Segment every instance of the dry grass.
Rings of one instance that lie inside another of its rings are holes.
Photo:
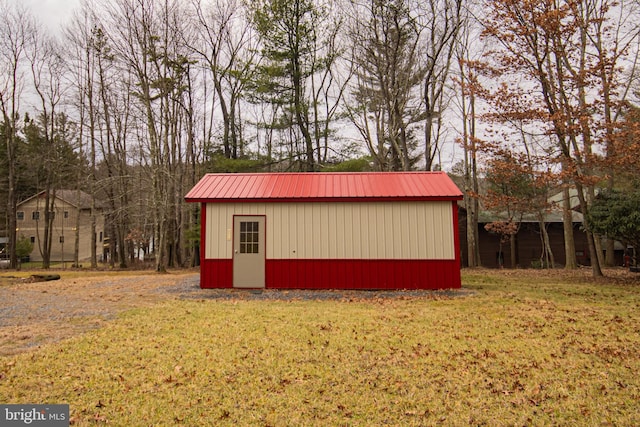
[[[187,277],[195,277],[193,272],[177,272],[161,275],[142,272],[87,272],[83,276],[77,271],[60,271],[61,279],[47,282],[33,282],[28,279],[33,274],[42,274],[41,269],[0,275],[0,356],[11,355],[35,349],[39,346],[65,339],[102,326],[106,320],[112,319],[117,313],[139,307],[151,306],[167,299],[166,289]]]
[[[597,283],[581,276],[532,272],[476,272],[465,272],[463,284],[475,294],[459,298],[416,298],[337,301],[173,301],[130,311],[99,329],[31,353],[0,359],[0,403],[70,403],[73,425],[273,425],[626,425],[640,425],[640,379],[640,285],[623,277]]]

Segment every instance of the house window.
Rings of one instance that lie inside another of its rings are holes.
[[[65,219],[69,218],[69,213],[68,211],[64,211],[63,216]]]
[[[59,242],[62,243],[64,243],[64,236],[60,236],[59,238]]]
[[[252,222],[240,222],[240,253],[244,253],[248,254],[259,253],[259,223],[251,221]]]
[[[17,214],[16,212],[17,220],[21,221],[24,220],[24,211],[18,211]]]
[[[30,237],[30,241],[33,245],[35,242],[35,237],[33,236]]]
[[[103,240],[103,234],[102,230],[99,234],[99,242],[102,242]]]
[[[32,214],[32,220],[36,220],[36,221],[40,219],[40,212],[38,211],[33,211]]]

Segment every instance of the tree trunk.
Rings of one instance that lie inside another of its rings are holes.
[[[5,117],[5,123],[10,123],[9,135],[7,139],[8,175],[8,206],[7,215],[8,219],[7,223],[8,227],[7,231],[8,235],[8,248],[10,259],[10,268],[17,268],[18,262],[16,251],[17,235],[17,200],[15,188],[16,188],[16,170],[15,166],[16,162],[15,155],[15,135],[14,128],[15,120],[7,122]]]
[[[601,269],[605,264],[605,260],[604,251],[602,243],[602,237],[598,234],[593,233],[593,238],[595,249],[595,251],[597,258],[598,263]]]
[[[91,268],[97,268],[97,229],[96,202],[97,182],[96,169],[97,165],[96,158],[96,113],[93,96],[93,81],[91,72],[89,55],[87,52],[87,97],[88,102],[90,150],[90,165],[89,188],[91,197],[90,218],[91,252]]]
[[[465,195],[466,221],[467,252],[467,267],[476,267],[479,265],[478,260],[476,257],[476,248],[477,244],[476,239],[476,234],[477,224],[474,220],[475,214],[475,202],[474,198],[470,196],[468,192]]]
[[[16,167],[18,161],[16,152],[19,114],[19,107],[24,80],[24,63],[25,51],[35,39],[36,26],[32,16],[28,11],[16,2],[0,2],[0,37],[3,41],[0,45],[0,54],[2,58],[2,73],[0,77],[0,108],[5,128],[5,138],[3,142],[6,146],[7,154],[7,228],[8,248],[10,263],[10,268],[18,268],[19,262],[16,251],[18,237],[17,230],[17,208],[18,196],[17,191],[18,179]]]
[[[79,264],[80,238],[80,225],[81,207],[78,203],[78,209],[76,213],[75,223],[74,240],[74,259],[73,263],[75,268],[79,268]],[[80,190],[77,190],[77,200],[80,201]],[[77,180],[80,182],[80,179]]]
[[[50,184],[46,184],[45,195],[44,229],[43,234],[42,257],[43,259],[42,264],[42,268],[46,269],[50,268],[51,258],[51,247],[53,215],[53,207],[55,194],[51,194]]]
[[[543,248],[542,255],[542,265],[546,268],[555,269],[555,260],[551,246],[549,236],[547,231],[546,226],[542,212],[538,212],[539,222],[539,226],[541,234],[542,248]]]
[[[577,267],[576,250],[573,229],[573,222],[569,188],[566,185],[563,190],[563,220],[564,236],[565,262],[565,269],[576,269]]]
[[[613,267],[616,265],[615,254],[615,241],[612,239],[608,238],[605,243],[605,247],[606,251],[605,256],[606,256],[605,261],[605,265],[608,267]]]
[[[588,222],[588,210],[587,201],[584,193],[584,189],[581,183],[576,181],[575,183],[578,197],[580,201],[581,211],[583,215],[583,222],[587,239],[588,248],[590,257],[593,275],[595,277],[602,277],[603,275],[600,263],[594,236],[590,229]]]

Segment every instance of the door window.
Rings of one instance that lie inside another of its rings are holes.
[[[240,224],[240,233],[239,237],[240,243],[240,253],[247,254],[255,254],[259,253],[259,223],[256,221],[241,221]]]

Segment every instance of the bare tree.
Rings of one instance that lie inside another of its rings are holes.
[[[320,71],[311,75],[311,99],[313,123],[313,131],[316,155],[318,164],[325,164],[329,159],[329,154],[336,136],[332,125],[341,118],[343,111],[343,104],[353,73],[352,62],[344,59],[344,54],[347,50],[346,41],[340,36],[346,27],[346,20],[342,14],[343,10],[336,6],[335,2],[328,2],[325,22],[316,31],[325,33],[320,37],[316,37],[319,41],[317,48],[319,54],[312,57],[313,64],[311,68]]]
[[[352,2],[354,19],[349,35],[353,47],[352,52],[356,82],[352,93],[355,105],[350,108],[350,117],[366,142],[379,170],[410,170],[417,159],[414,153],[417,145],[414,126],[425,119],[418,89],[426,74],[426,69],[420,59],[420,28],[413,13],[405,0],[384,1],[372,0],[367,2]]]
[[[461,123],[459,140],[463,148],[463,167],[464,203],[466,214],[467,262],[468,267],[477,267],[481,265],[479,242],[479,232],[478,227],[480,206],[479,201],[480,190],[479,186],[478,153],[476,128],[478,117],[476,111],[476,104],[477,92],[479,88],[478,75],[470,65],[476,60],[472,52],[483,52],[477,42],[478,30],[474,25],[475,20],[469,19],[469,9],[465,9],[466,18],[459,32],[455,53],[458,67],[457,74],[453,81],[457,86],[459,115]]]
[[[423,93],[425,120],[425,169],[430,171],[434,168],[437,157],[441,149],[443,129],[443,123],[441,119],[448,106],[448,99],[447,90],[450,86],[450,74],[452,63],[455,58],[456,47],[459,42],[459,35],[463,21],[463,0],[429,0],[419,3],[417,12],[426,57]]]
[[[223,124],[222,144],[224,156],[228,158],[238,158],[240,145],[239,104],[242,98],[242,94],[255,69],[255,65],[258,61],[257,57],[257,37],[252,32],[248,21],[243,14],[244,9],[239,0],[217,0],[204,8],[201,1],[194,2],[195,18],[194,23],[198,31],[199,40],[194,43],[189,43],[189,47],[194,50],[205,64],[211,78],[217,97],[211,99],[217,101]],[[216,108],[212,101],[211,110],[212,117]]]
[[[101,26],[96,25],[92,30],[92,48],[96,63],[97,90],[100,102],[100,121],[98,145],[103,167],[102,183],[101,188],[105,195],[109,210],[107,225],[110,238],[110,261],[112,265],[117,261],[122,268],[126,267],[128,260],[132,259],[133,251],[126,239],[131,230],[131,169],[129,162],[128,138],[129,134],[132,86],[127,71],[118,68],[104,31]]]
[[[594,52],[597,60],[587,64],[587,69],[596,81],[595,85],[601,97],[600,102],[601,119],[598,127],[602,129],[600,134],[596,133],[595,138],[600,140],[605,149],[608,164],[606,168],[607,178],[606,189],[611,190],[615,186],[616,141],[617,137],[616,132],[620,127],[632,82],[620,73],[620,68],[624,66],[626,75],[636,74],[640,50],[638,44],[640,40],[640,29],[637,24],[640,14],[640,8],[637,2],[618,2],[603,0],[585,0],[574,5],[579,31],[589,44],[584,54],[588,56]],[[607,239],[605,265],[615,266],[614,245],[613,239]],[[581,103],[588,109],[592,106],[587,104],[588,94],[582,94]],[[580,71],[573,69],[572,74],[575,79]],[[592,192],[591,201],[596,196]]]
[[[71,102],[75,109],[79,123],[79,142],[80,150],[88,155],[88,173],[86,177],[79,177],[77,185],[86,182],[88,192],[91,197],[90,216],[90,227],[89,232],[91,237],[90,262],[91,268],[96,268],[98,259],[97,253],[98,237],[96,232],[97,222],[97,211],[96,200],[98,196],[97,177],[96,173],[97,165],[97,158],[96,143],[98,136],[98,103],[96,94],[96,57],[93,45],[93,32],[98,21],[94,11],[90,7],[88,3],[83,3],[80,10],[76,12],[71,21],[65,29],[64,38],[66,42],[70,83],[71,89],[74,93],[75,102]],[[77,223],[76,230],[76,247],[78,247],[80,236],[80,227]],[[78,266],[80,260],[76,254],[75,262]]]
[[[114,54],[118,59],[123,72],[130,73],[132,80],[131,88],[136,101],[138,114],[134,119],[138,125],[137,134],[143,146],[144,156],[149,161],[144,165],[148,173],[151,198],[149,207],[153,222],[154,233],[153,248],[156,260],[156,270],[162,272],[170,265],[178,261],[179,247],[182,240],[178,206],[182,204],[183,189],[179,187],[180,164],[184,159],[183,140],[185,136],[184,127],[184,93],[189,87],[190,59],[181,37],[184,22],[181,18],[183,12],[176,1],[132,0],[119,0],[105,5],[110,20],[105,24]]]
[[[19,6],[10,6],[3,0],[0,4],[0,103],[4,129],[3,135],[7,153],[7,173],[8,177],[7,188],[7,218],[8,248],[11,268],[17,268],[16,248],[17,236],[16,208],[17,204],[17,155],[16,150],[18,138],[18,131],[20,103],[24,87],[25,71],[23,67],[29,45],[32,41],[35,30],[35,22],[25,9]]]
[[[44,146],[44,156],[47,162],[41,188],[44,192],[44,225],[42,241],[39,245],[43,260],[43,268],[50,268],[54,214],[54,206],[56,194],[56,169],[59,165],[54,161],[57,156],[58,145],[56,140],[58,131],[57,127],[58,109],[62,100],[64,88],[62,78],[65,67],[65,63],[56,40],[37,31],[32,33],[32,40],[27,55],[29,60],[33,85],[40,104],[39,118]]]

